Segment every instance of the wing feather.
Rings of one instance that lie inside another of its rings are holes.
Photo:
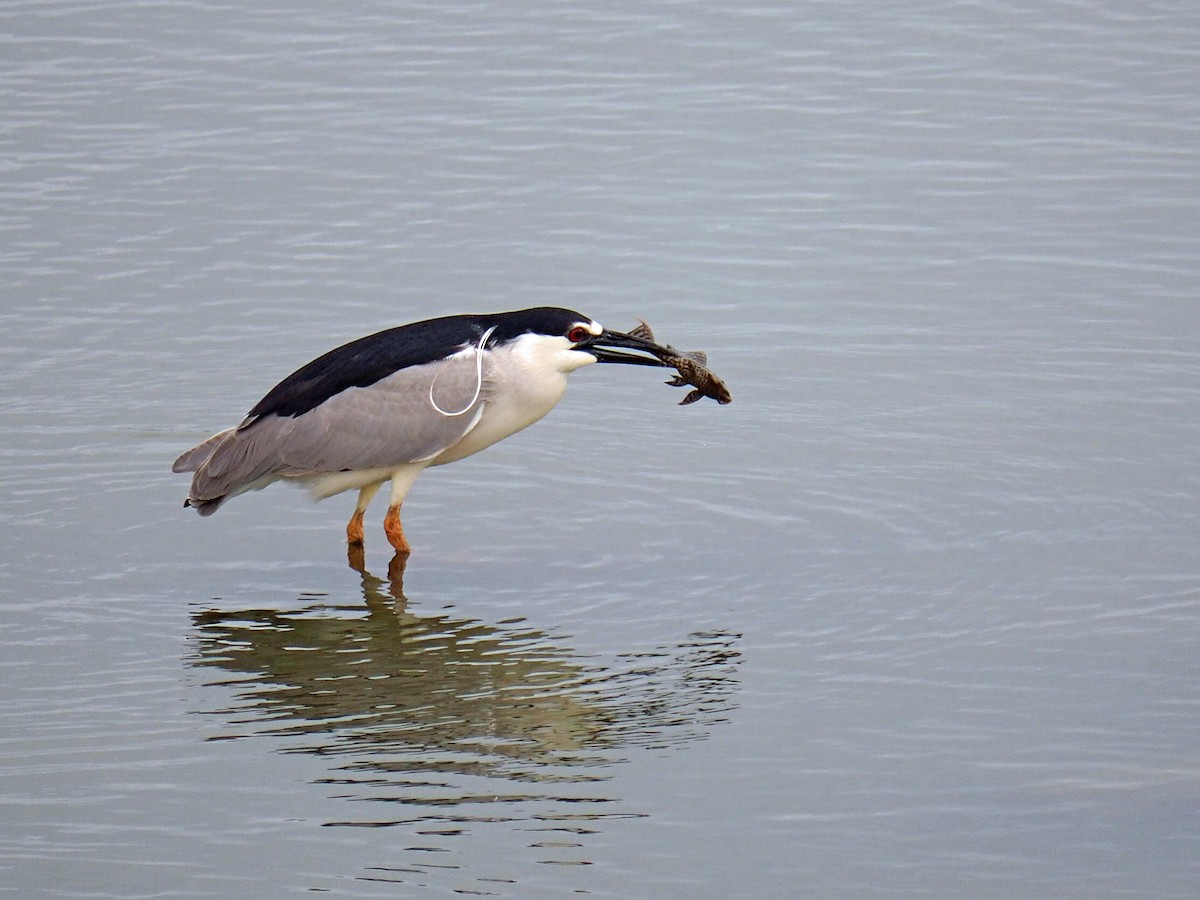
[[[478,423],[486,400],[475,352],[465,351],[446,360],[404,368],[367,386],[346,388],[299,415],[285,416],[272,412],[242,426],[212,437],[178,459],[176,471],[196,470],[188,501],[197,505],[238,493],[265,479],[397,466],[430,460],[458,442]]]

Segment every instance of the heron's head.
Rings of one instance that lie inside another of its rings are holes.
[[[495,328],[487,344],[494,347],[505,346],[529,365],[568,373],[585,365],[597,362],[619,364],[664,366],[659,357],[669,351],[649,339],[605,328],[598,322],[575,311],[559,308],[543,307],[500,314],[490,319]]]

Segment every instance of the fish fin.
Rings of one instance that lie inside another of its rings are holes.
[[[648,341],[654,342],[655,340],[653,332],[648,324],[644,320],[638,319],[639,324],[630,330],[629,333],[631,336],[644,339]]]

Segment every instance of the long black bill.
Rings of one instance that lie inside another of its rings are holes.
[[[613,363],[665,367],[670,367],[659,357],[672,356],[672,351],[652,341],[626,333],[605,329],[600,335],[578,345],[577,349],[592,353],[600,363]],[[618,350],[612,348],[622,348],[639,351],[652,355],[644,356]]]

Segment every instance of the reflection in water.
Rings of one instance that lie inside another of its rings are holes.
[[[737,684],[738,634],[696,632],[674,646],[593,663],[556,644],[550,636],[514,620],[490,624],[443,614],[417,615],[410,612],[402,590],[403,560],[394,560],[387,581],[370,574],[352,556],[351,563],[360,573],[365,604],[315,603],[296,610],[208,610],[196,614],[196,666],[221,668],[232,675],[219,682],[237,688],[236,707],[223,711],[233,732],[222,737],[268,734],[298,739],[285,748],[330,758],[338,797],[386,804],[328,825],[376,826],[421,824],[423,834],[453,835],[467,823],[520,821],[576,836],[590,831],[597,820],[634,815],[598,788],[626,749],[673,747],[702,738],[729,713]]]

